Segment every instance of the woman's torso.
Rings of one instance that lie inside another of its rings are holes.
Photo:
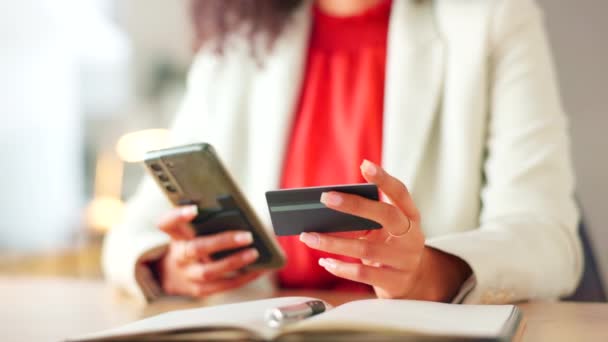
[[[380,164],[382,149],[382,128],[386,51],[386,42],[391,4],[391,0],[384,0],[360,13],[346,17],[330,16],[317,7],[313,8],[312,31],[309,40],[305,73],[284,159],[280,187],[287,188],[360,183],[364,182],[359,170],[360,163],[364,159]],[[318,259],[330,255],[309,248],[299,241],[299,236],[286,236],[277,238],[287,256],[287,264],[279,273],[279,282],[282,287],[370,290],[368,286],[337,277],[318,266]],[[331,257],[353,262],[355,259],[332,255]]]
[[[445,2],[435,3],[427,1],[418,6],[408,1],[396,1],[393,5],[389,27],[383,110],[381,159],[383,167],[407,184],[424,218],[424,229],[427,237],[474,229],[478,226],[480,211],[480,193],[483,181],[482,173],[488,112],[489,92],[488,57],[491,53],[487,44],[490,28],[479,25],[458,26],[463,22],[484,23],[491,14],[491,6],[479,1],[468,4]],[[203,51],[194,63],[189,82],[192,89],[199,88],[200,93],[186,104],[201,110],[184,110],[184,117],[177,122],[175,130],[181,132],[176,142],[207,141],[213,144],[265,223],[270,225],[264,192],[280,187],[287,148],[304,78],[311,21],[310,11],[305,8],[297,13],[270,53],[266,56],[262,67],[250,57],[250,51],[246,45],[236,45],[221,58]]]

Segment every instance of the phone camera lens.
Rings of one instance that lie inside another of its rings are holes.
[[[162,174],[157,174],[157,177],[163,182],[168,182],[169,180],[169,178],[165,175],[161,173]]]
[[[165,184],[165,189],[170,192],[173,193],[177,192],[177,190],[173,185],[169,184],[167,184],[166,186]]]
[[[159,165],[155,163],[153,163],[149,166],[153,169],[151,170],[158,171],[162,171],[162,167]]]

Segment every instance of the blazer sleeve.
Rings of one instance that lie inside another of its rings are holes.
[[[567,119],[561,106],[551,58],[539,8],[532,0],[504,0],[497,3],[493,13],[490,38],[490,100],[488,132],[484,168],[485,183],[481,193],[480,227],[466,232],[429,239],[427,245],[457,256],[466,261],[472,267],[475,286],[464,298],[464,303],[500,303],[539,298],[553,298],[566,295],[575,290],[582,272],[583,258],[577,228],[579,218],[574,196],[574,177],[571,162]]]
[[[168,236],[157,228],[156,221],[160,215],[170,209],[171,205],[150,177],[146,174],[138,187],[135,194],[128,200],[124,217],[120,224],[111,228],[105,238],[102,253],[102,265],[105,277],[113,285],[123,290],[141,301],[148,301],[161,295],[160,287],[155,280],[148,264],[158,259],[164,254],[169,240]],[[214,71],[214,59],[201,52],[194,61],[188,76],[186,93],[176,115],[170,131],[172,145],[183,144],[197,141],[206,136],[207,126],[196,124],[204,121],[204,112],[200,110],[206,107],[204,101],[210,81]]]

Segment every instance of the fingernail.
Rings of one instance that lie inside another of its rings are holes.
[[[320,239],[318,235],[317,234],[309,233],[301,233],[300,236],[300,241],[308,245],[308,246],[315,247],[319,245],[319,241]]]
[[[321,195],[320,202],[327,205],[334,206],[338,206],[343,203],[343,198],[339,194],[331,192],[323,192]]]
[[[198,209],[196,205],[189,205],[181,208],[181,215],[184,216],[193,216],[197,215],[198,211]]]
[[[320,258],[318,261],[319,265],[327,269],[335,269],[337,268],[337,264],[331,259],[327,258]]]
[[[362,172],[363,173],[370,176],[373,176],[377,174],[377,167],[371,162],[365,159],[362,163],[360,167]]]
[[[252,232],[239,232],[241,233],[237,233],[234,237],[235,242],[243,244],[253,243],[253,237],[251,233]]]
[[[248,262],[251,261],[256,260],[259,256],[259,252],[255,249],[250,249],[246,251],[245,251],[243,255],[243,260]]]

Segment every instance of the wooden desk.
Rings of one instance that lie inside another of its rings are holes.
[[[0,277],[0,340],[5,341],[59,341],[67,337],[104,329],[169,310],[196,307],[203,303],[179,299],[165,299],[144,307],[139,306],[109,289],[101,281],[90,281],[59,278],[23,278]],[[521,304],[527,323],[523,341],[608,341],[608,304],[588,304],[568,302]],[[346,294],[342,293],[283,291],[277,295],[298,295],[318,297],[336,305],[352,300],[365,298],[365,295]],[[245,297],[232,297],[230,301],[254,299]],[[211,304],[216,304],[211,298]]]

